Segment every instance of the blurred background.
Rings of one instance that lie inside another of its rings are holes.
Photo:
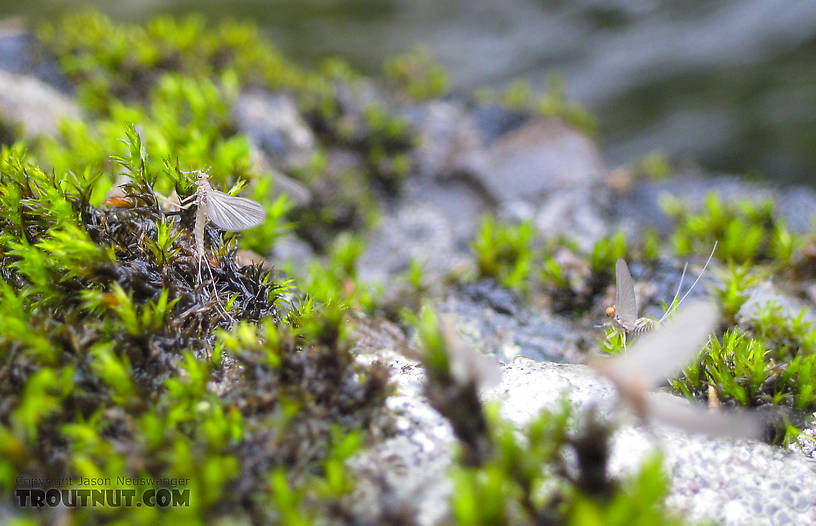
[[[158,13],[181,14],[194,11],[214,19],[232,18],[253,20],[292,59],[308,64],[336,54],[366,73],[377,76],[386,57],[423,45],[448,69],[455,93],[469,94],[479,87],[502,88],[514,80],[525,79],[542,92],[553,75],[564,79],[568,96],[588,107],[599,119],[599,139],[611,167],[658,149],[676,160],[693,160],[712,172],[744,173],[781,183],[816,183],[816,2],[805,0],[748,0],[671,2],[656,0],[348,0],[251,0],[239,2],[224,0],[108,0],[102,1],[0,0],[0,16],[23,16],[35,20],[80,7],[94,6],[118,21],[141,22]]]

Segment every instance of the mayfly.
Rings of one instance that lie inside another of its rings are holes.
[[[664,322],[680,305],[692,291],[706,270],[715,252],[717,244],[716,242],[701,272],[683,296],[678,301],[688,264],[684,265],[676,293],[663,316],[658,321],[645,317],[638,317],[638,309],[633,280],[626,263],[623,259],[618,259],[616,263],[616,280],[615,303],[605,310],[606,315],[611,318],[618,329],[622,332],[624,345],[626,335],[638,336],[647,333]]]
[[[709,301],[698,301],[685,308],[660,328],[642,338],[626,352],[613,358],[593,360],[592,367],[612,381],[620,395],[643,420],[654,419],[675,427],[716,436],[756,437],[760,430],[760,423],[756,418],[743,414],[711,413],[705,409],[697,408],[673,397],[649,392],[690,362],[695,356],[718,322],[717,308]]]
[[[199,170],[192,173],[197,173],[197,187],[196,192],[180,201],[180,208],[188,208],[193,204],[193,200],[197,207],[194,234],[196,254],[198,261],[198,278],[201,283],[201,262],[204,260],[215,288],[214,276],[205,256],[204,236],[206,223],[208,219],[221,229],[228,231],[242,231],[260,225],[265,219],[265,210],[261,204],[251,199],[235,196],[213,189],[209,181],[209,173]]]

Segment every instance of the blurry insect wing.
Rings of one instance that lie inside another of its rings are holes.
[[[501,381],[501,372],[495,361],[468,346],[457,332],[455,322],[455,316],[445,312],[438,317],[440,327],[448,355],[450,374],[459,385],[465,385],[470,382],[475,382],[478,387],[487,389],[493,387]]]
[[[615,312],[623,323],[629,326],[633,326],[637,319],[637,305],[633,281],[626,262],[622,259],[618,259],[616,263],[616,285]]]
[[[715,437],[744,438],[758,438],[762,431],[762,423],[758,417],[746,413],[712,412],[704,408],[691,405],[686,401],[664,393],[655,393],[646,397],[646,412],[649,417],[669,426],[678,428],[691,433],[704,434]]]
[[[231,231],[238,231],[248,229],[259,225],[265,220],[265,211],[262,205],[254,200],[230,195],[216,190],[212,190],[207,193],[207,216],[215,225],[224,230]]]
[[[658,329],[641,337],[628,351],[614,358],[600,361],[595,365],[601,372],[620,384],[627,385],[639,385],[647,389],[655,387],[667,378],[675,374],[690,362],[698,352],[716,325],[718,317],[716,307],[708,301],[699,301],[682,310]]]

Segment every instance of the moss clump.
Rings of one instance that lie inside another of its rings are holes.
[[[472,249],[475,255],[478,277],[494,279],[504,286],[518,290],[527,290],[533,256],[534,226],[529,221],[517,224],[499,224],[493,216],[483,216],[480,229],[472,244]]]
[[[718,241],[718,259],[739,264],[772,262],[782,265],[789,263],[799,242],[796,236],[788,230],[784,221],[774,215],[774,203],[770,200],[758,203],[748,201],[726,204],[714,193],[710,193],[705,200],[703,208],[699,213],[693,212],[676,200],[669,198],[662,203],[664,209],[674,220],[676,226],[671,241],[677,254],[683,256],[695,252],[705,252]]]
[[[327,60],[317,71],[294,67],[258,34],[255,25],[229,22],[210,28],[200,16],[181,19],[160,16],[143,26],[116,24],[95,11],[69,15],[56,22],[41,25],[39,37],[56,56],[69,78],[75,82],[84,106],[102,119],[96,126],[77,122],[63,125],[61,140],[44,147],[44,159],[58,169],[110,168],[105,157],[118,148],[114,144],[122,127],[136,122],[145,130],[146,146],[153,159],[163,159],[172,155],[194,167],[209,166],[217,179],[228,173],[249,180],[270,178],[257,172],[249,161],[249,142],[236,132],[232,119],[232,104],[242,89],[253,86],[289,92],[295,97],[304,116],[326,149],[349,150],[359,161],[359,170],[339,175],[324,167],[316,170],[314,164],[291,173],[308,185],[315,200],[296,214],[302,232],[317,249],[325,249],[336,232],[361,227],[382,194],[394,194],[411,169],[410,154],[415,145],[415,134],[406,121],[385,108],[385,102],[370,98],[363,80],[341,60]],[[277,217],[289,207],[279,202],[267,215]],[[257,248],[268,249],[272,239],[262,243],[256,239]],[[338,201],[330,198],[338,193],[347,197]],[[268,180],[260,185],[267,192],[271,188]],[[264,232],[276,232],[272,224]]]
[[[276,88],[297,89],[309,83],[308,74],[284,59],[274,47],[260,37],[254,24],[227,22],[215,27],[209,27],[203,17],[194,15],[179,19],[167,16],[155,18],[145,25],[116,24],[99,12],[91,10],[66,15],[55,23],[43,23],[38,30],[38,37],[57,57],[63,70],[78,86],[80,99],[88,109],[104,115],[115,101],[125,100],[146,102],[146,98],[164,73],[176,72],[195,79],[216,78],[227,75],[241,80],[243,85],[260,84]]]
[[[155,175],[167,173],[168,177],[155,177],[153,189],[165,195],[175,191],[188,191],[190,182],[180,181],[183,188],[176,188],[177,172],[207,167],[216,186],[251,183],[251,195],[265,206],[267,217],[263,227],[249,232],[242,241],[242,246],[262,254],[270,250],[276,238],[287,230],[286,216],[293,206],[284,194],[274,199],[274,178],[270,172],[260,173],[250,162],[250,145],[246,137],[236,134],[230,119],[230,105],[235,96],[234,89],[225,83],[217,84],[205,79],[198,81],[169,72],[160,78],[150,92],[148,107],[114,102],[108,116],[92,122],[63,121],[58,137],[41,141],[34,150],[38,156],[58,173],[71,172],[99,173],[102,177],[91,198],[92,204],[100,204],[106,192],[120,178],[121,168],[111,160],[111,155],[128,156],[128,147],[121,139],[123,130],[136,124],[141,148],[144,152],[145,171]]]
[[[514,223],[501,223],[491,216],[485,216],[482,220],[481,227],[471,245],[476,263],[476,279],[493,279],[506,287],[534,298],[546,297],[556,312],[581,312],[597,307],[598,296],[604,292],[613,279],[613,271],[616,259],[636,257],[651,263],[657,261],[659,241],[655,232],[646,230],[639,245],[630,244],[621,232],[597,240],[589,252],[582,251],[574,244],[565,239],[543,240],[530,222]]]
[[[728,329],[720,339],[713,340],[698,362],[684,370],[684,374],[674,384],[675,388],[688,396],[703,399],[709,397],[709,386],[715,388],[719,401],[751,407],[758,407],[770,404],[783,406],[799,411],[813,411],[816,407],[816,394],[813,389],[816,372],[816,357],[810,342],[795,349],[774,346],[764,337],[754,337],[734,329]],[[810,329],[805,337],[811,341],[816,334]]]
[[[422,48],[417,48],[406,53],[393,57],[385,62],[383,68],[386,76],[398,89],[403,91],[411,98],[416,101],[423,101],[443,95],[448,88],[449,81],[447,73],[428,51]]]
[[[566,99],[564,81],[557,77],[552,77],[549,82],[543,94],[537,95],[531,85],[526,80],[517,80],[510,83],[502,93],[496,93],[490,90],[481,89],[476,92],[475,96],[477,104],[495,104],[512,111],[552,118],[557,118],[588,135],[592,136],[596,134],[597,126],[595,117],[580,105]]]
[[[289,269],[292,274],[298,277],[304,289],[309,291],[310,296],[321,302],[332,303],[337,302],[368,314],[375,314],[380,306],[382,290],[363,281],[357,272],[357,264],[365,249],[364,240],[359,236],[347,232],[337,236],[324,258],[311,261],[305,269]]]
[[[193,189],[189,176],[167,165],[161,173],[154,172],[135,130],[129,131],[127,155],[114,159],[129,179],[114,207],[90,204],[99,176],[45,173],[29,160],[21,146],[0,151],[0,347],[3,405],[0,409],[0,487],[8,496],[19,474],[59,479],[85,477],[108,479],[95,489],[121,487],[116,477],[183,478],[190,493],[189,507],[163,509],[146,507],[70,510],[73,517],[81,523],[177,521],[250,520],[265,523],[336,516],[354,482],[340,467],[376,426],[387,391],[385,370],[377,366],[359,367],[351,354],[344,309],[299,297],[284,315],[283,293],[290,287],[259,266],[239,266],[234,259],[235,242],[222,242],[220,233],[210,226],[205,229],[207,255],[214,276],[199,280],[191,235],[194,211],[164,212],[153,188],[171,184],[183,197]],[[139,494],[150,486],[135,486]]]
[[[752,321],[743,328],[732,326],[724,330],[721,337],[712,339],[696,361],[684,370],[682,375],[672,382],[674,389],[693,399],[711,399],[714,395],[719,403],[752,407],[774,406],[783,409],[788,418],[798,424],[805,421],[816,408],[816,330],[811,323],[805,320],[805,309],[793,317],[784,314],[781,307],[772,302],[762,306]],[[775,441],[794,439],[799,432],[791,428],[781,435],[770,438]]]
[[[662,150],[653,150],[642,156],[635,162],[633,167],[635,176],[641,178],[656,181],[662,181],[668,179],[672,171],[672,167],[671,162],[667,155]]]

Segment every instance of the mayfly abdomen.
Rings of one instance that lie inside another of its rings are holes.
[[[194,235],[197,258],[203,258],[205,253],[204,240],[204,229],[207,217],[206,215],[206,211],[203,207],[199,206],[196,212],[196,220],[194,228]]]
[[[652,331],[656,326],[655,322],[653,320],[646,318],[640,318],[632,329],[627,331],[632,335],[637,336],[645,334]]]
[[[207,180],[199,175],[198,184],[196,191],[196,202],[197,206],[196,215],[196,219],[194,227],[194,237],[196,245],[196,254],[199,259],[203,258],[205,253],[204,240],[205,226],[207,219],[207,197],[211,188]]]
[[[614,320],[619,328],[629,335],[637,336],[648,333],[655,328],[658,324],[656,321],[645,317],[638,318],[633,322],[623,319],[619,316],[614,316]]]

